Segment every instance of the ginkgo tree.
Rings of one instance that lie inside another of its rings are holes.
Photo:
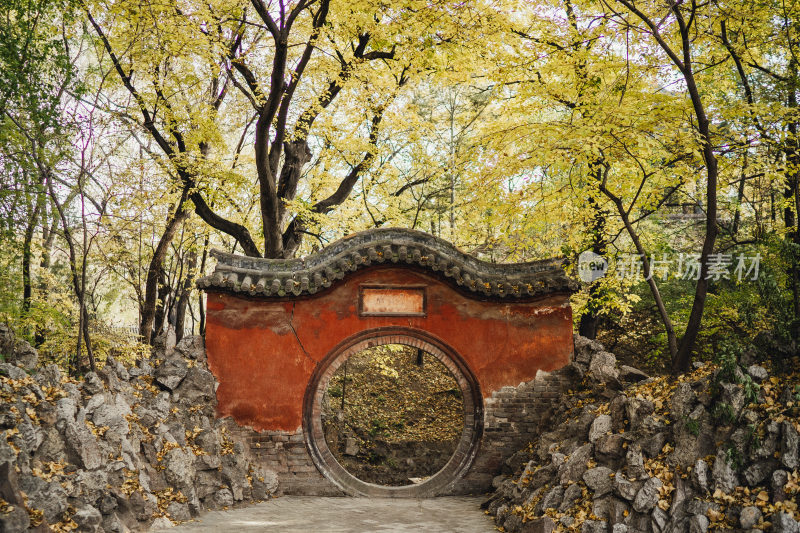
[[[216,229],[233,236],[246,254],[280,258],[295,252],[305,230],[304,216],[287,209],[295,199],[314,147],[326,148],[339,133],[354,147],[330,173],[328,191],[307,207],[309,213],[325,214],[343,202],[372,163],[384,111],[411,76],[435,62],[436,47],[451,48],[474,16],[469,5],[433,4],[412,1],[382,5],[367,3],[331,4],[330,0],[264,2],[255,0],[251,3],[229,2],[175,6],[124,1],[88,4],[88,16],[125,90],[133,97],[129,115],[137,114],[141,126],[154,138],[200,218]],[[221,131],[236,123],[246,125],[239,145],[251,143],[263,245],[259,247],[247,221],[226,219],[211,207],[203,190],[212,184],[241,186],[247,179],[236,181],[221,167],[230,155]],[[314,130],[324,113],[340,113],[338,124],[347,119],[353,126],[348,133]]]

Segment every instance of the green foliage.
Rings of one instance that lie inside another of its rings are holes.
[[[385,421],[381,419],[371,419],[369,425],[368,434],[372,437],[374,437],[388,429],[389,425]]]
[[[752,450],[753,449],[758,449],[761,445],[761,437],[758,430],[758,426],[755,424],[749,424],[747,430],[747,439]]]
[[[756,402],[758,398],[760,387],[758,383],[754,382],[750,375],[743,370],[739,364],[742,350],[741,346],[733,342],[723,342],[718,347],[716,352],[714,361],[719,367],[719,371],[712,385],[716,394],[721,383],[732,383],[741,385],[744,392],[747,404]]]
[[[731,405],[722,401],[717,401],[712,408],[711,414],[714,419],[723,425],[731,425],[736,422],[736,415]]]
[[[728,463],[734,470],[739,471],[744,463],[744,459],[740,450],[736,446],[731,443],[728,443],[725,448],[725,453],[726,459]]]
[[[692,435],[697,436],[699,435],[700,428],[700,424],[698,420],[693,419],[685,415],[684,419],[684,423],[686,428]]]

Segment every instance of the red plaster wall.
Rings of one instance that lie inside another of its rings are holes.
[[[552,296],[535,302],[511,303],[487,302],[473,299],[432,277],[408,269],[388,266],[364,270],[353,274],[324,293],[294,301],[268,301],[212,292],[208,294],[206,342],[209,366],[219,381],[217,393],[219,417],[231,416],[240,424],[259,430],[295,431],[302,426],[303,399],[308,381],[317,364],[345,339],[368,329],[391,326],[419,329],[435,336],[460,354],[479,382],[484,398],[504,386],[532,380],[538,370],[552,371],[569,363],[573,347],[571,308],[565,295]],[[361,284],[427,285],[427,317],[358,317],[358,289]]]

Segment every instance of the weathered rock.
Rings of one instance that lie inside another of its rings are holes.
[[[580,480],[587,467],[586,464],[591,456],[592,448],[592,444],[586,444],[576,449],[570,456],[568,460],[561,466],[558,473],[560,482],[563,485]]]
[[[665,512],[656,506],[651,513],[651,527],[654,532],[660,532],[664,531],[667,525],[669,518]]]
[[[643,420],[654,412],[654,406],[652,402],[646,399],[634,398],[630,398],[626,404],[626,415],[632,428],[637,429],[642,425]]]
[[[737,485],[739,485],[738,476],[729,463],[725,453],[719,452],[715,458],[712,472],[712,476],[714,483],[714,490],[721,490],[725,493],[732,493]]]
[[[582,479],[586,484],[594,493],[594,498],[599,498],[611,492],[613,485],[613,471],[606,467],[601,466],[589,469],[583,474]]]
[[[65,420],[64,435],[68,453],[72,456],[73,462],[82,466],[87,469],[92,470],[100,467],[104,461],[100,447],[96,439],[87,426],[83,423]]]
[[[129,434],[129,424],[127,419],[132,412],[128,404],[120,394],[112,395],[109,393],[104,398],[100,395],[95,397],[103,398],[103,402],[92,412],[92,422],[98,427],[108,427],[108,431],[119,437]]]
[[[756,525],[761,519],[762,515],[761,511],[757,507],[753,506],[749,506],[743,508],[739,516],[740,527],[744,529],[749,529]]]
[[[260,466],[254,466],[251,473],[252,479],[252,497],[256,500],[263,500],[276,491],[278,487],[278,478],[276,473]]]
[[[152,523],[148,531],[159,531],[164,529],[168,529],[174,527],[174,523],[169,519],[165,517],[157,517]]]
[[[773,494],[773,500],[775,503],[787,500],[787,495],[784,489],[789,479],[789,473],[783,470],[777,470],[772,473],[771,480],[771,486]]]
[[[697,397],[691,385],[691,384],[683,382],[676,387],[670,402],[673,420],[680,422],[692,412],[697,401]]]
[[[777,466],[775,462],[766,460],[768,461],[759,461],[751,465],[744,470],[743,477],[748,486],[754,487],[760,484],[771,475]]]
[[[621,365],[619,368],[619,379],[624,382],[631,383],[637,382],[649,379],[648,375],[640,370],[630,366],[626,365]]]
[[[791,471],[800,466],[800,435],[792,423],[787,420],[781,424],[780,459],[782,465]]]
[[[136,520],[140,522],[144,522],[150,520],[154,514],[159,511],[156,498],[152,494],[135,491],[130,496],[128,502]]]
[[[35,374],[35,378],[40,385],[41,386],[46,386],[55,387],[61,385],[61,382],[63,375],[59,367],[55,364],[48,364],[42,368]]]
[[[768,377],[768,373],[766,369],[758,365],[752,365],[747,368],[747,373],[752,379],[758,383],[765,381]]]
[[[649,478],[644,484],[637,494],[634,500],[633,506],[636,511],[644,513],[650,511],[657,504],[659,497],[659,490],[663,485],[660,479],[656,478]]]
[[[0,533],[18,533],[29,530],[30,520],[28,513],[22,505],[11,505],[5,513],[0,513]]]
[[[560,512],[564,512],[571,508],[574,504],[582,495],[582,488],[576,483],[568,485],[564,492],[562,502],[558,509]]]
[[[126,524],[125,520],[116,512],[111,512],[108,514],[104,514],[102,525],[102,528],[108,533],[130,533],[130,529]],[[134,520],[131,516],[130,521]]]
[[[690,519],[689,524],[689,533],[705,533],[708,531],[709,523],[709,519],[704,515],[695,515]]]
[[[617,471],[613,480],[614,490],[615,493],[626,500],[630,501],[634,500],[638,491],[638,487],[624,476],[622,472]]]
[[[113,356],[109,355],[106,360],[106,368],[110,368],[120,380],[125,382],[129,381],[131,376],[125,366],[116,360]]]
[[[206,354],[204,338],[198,335],[196,336],[188,336],[181,339],[176,345],[174,350],[186,358],[197,361],[204,364],[206,360]]]
[[[181,357],[177,357],[173,356],[162,362],[155,371],[154,376],[156,382],[165,388],[171,391],[175,390],[187,374],[188,370],[188,366],[185,360]]]
[[[640,439],[638,443],[643,453],[649,458],[654,458],[660,454],[666,440],[666,436],[664,432],[656,432],[644,438]]]
[[[593,443],[612,430],[612,419],[610,415],[601,414],[592,422],[588,436],[589,441]]]
[[[174,390],[175,396],[181,401],[187,404],[194,405],[202,404],[212,407],[216,404],[215,389],[215,380],[213,376],[209,371],[199,367],[195,366],[188,369],[183,379],[180,383]]]
[[[630,513],[630,508],[627,502],[622,501],[610,496],[595,499],[592,504],[592,513],[597,517],[605,520],[610,525],[623,522]]]
[[[503,523],[503,527],[505,531],[512,532],[518,532],[522,525],[522,518],[515,514],[508,514],[505,519]]]
[[[540,487],[551,481],[558,470],[558,467],[552,462],[532,472],[528,471],[526,466],[527,474],[522,475],[528,479],[528,487],[531,489],[535,489]],[[531,464],[531,468],[535,468],[535,466]]]
[[[128,371],[131,378],[143,376],[147,376],[152,375],[153,369],[148,359],[142,358],[137,361],[137,366],[131,367]]]
[[[605,351],[594,353],[589,364],[589,371],[594,379],[601,383],[612,383],[617,381],[619,377],[619,372],[616,366],[616,357],[612,354]]]
[[[191,452],[185,451],[179,448],[175,448],[168,451],[164,456],[163,462],[165,478],[170,485],[180,488],[188,487],[193,485],[193,479],[195,475],[194,462],[194,456]]]
[[[189,506],[185,503],[174,501],[169,504],[166,511],[167,515],[174,521],[181,522],[190,520],[192,516],[190,512]]]
[[[81,387],[86,393],[88,395],[92,396],[100,393],[104,391],[105,387],[102,381],[96,372],[89,372],[84,375],[83,383],[81,383]]]
[[[708,479],[709,471],[707,463],[702,459],[698,459],[692,470],[691,477],[696,489],[702,493],[709,493],[709,483]]]
[[[793,519],[791,515],[785,512],[778,512],[771,517],[772,527],[772,532],[777,533],[796,533],[800,532],[800,523]]]
[[[537,507],[542,513],[548,509],[558,509],[562,502],[565,491],[564,487],[560,485],[556,485],[547,492]]]
[[[582,336],[576,335],[574,337],[574,350],[575,356],[574,358],[575,362],[588,366],[591,361],[593,353],[604,351],[603,346],[597,342]]]
[[[106,471],[99,469],[94,471],[84,470],[77,471],[74,481],[74,486],[88,501],[95,502],[105,494],[109,483],[109,476]]]
[[[99,510],[90,505],[84,505],[76,511],[72,518],[78,526],[78,530],[82,532],[97,532],[102,531],[101,524],[103,518]]]
[[[29,523],[29,517],[27,512],[24,507],[24,500],[20,490],[17,472],[11,462],[0,463],[0,499],[4,500],[12,509],[5,513],[0,513],[0,532],[15,532],[27,530]]]
[[[586,520],[583,524],[581,528],[581,533],[606,533],[607,529],[607,524],[605,521],[593,520]]]
[[[724,383],[721,386],[722,393],[721,400],[721,404],[729,406],[734,420],[737,419],[745,405],[745,400],[746,402],[744,391],[740,384]],[[724,422],[731,422],[727,420],[721,420]]]
[[[520,533],[552,533],[555,528],[555,523],[550,517],[542,517],[524,523],[520,529]]]
[[[703,457],[714,454],[716,449],[716,444],[714,440],[713,429],[710,415],[703,404],[696,406],[689,415],[687,419],[676,421],[673,426],[674,444],[675,449],[672,455],[675,463],[687,468],[693,465],[698,457]]]
[[[600,437],[595,443],[595,455],[598,461],[607,465],[616,465],[625,453],[625,444],[626,440],[624,436],[619,434],[611,434]]]
[[[609,413],[612,419],[612,430],[616,432],[625,428],[627,417],[626,406],[629,398],[623,394],[619,394],[613,398],[609,404]]]
[[[28,375],[24,370],[16,366],[6,363],[0,363],[0,376],[5,376],[11,379],[16,380],[20,380],[26,378]]]
[[[344,455],[355,456],[359,454],[360,448],[358,445],[358,441],[353,437],[347,437],[345,443]]]
[[[674,523],[685,521],[684,529],[688,528],[687,510],[686,510],[688,502],[694,497],[694,493],[691,488],[689,481],[679,476],[674,477],[675,490],[672,494],[672,501],[668,513]]]
[[[17,452],[11,447],[6,439],[0,439],[0,465],[7,463],[13,463],[17,458]]]
[[[68,495],[65,490],[60,484],[54,483],[48,483],[39,478],[31,476],[24,476],[21,481],[20,488],[28,495],[28,507],[42,511],[46,521],[53,523],[59,521],[61,517],[68,507]]]
[[[750,455],[754,459],[763,459],[772,458],[774,453],[778,448],[780,432],[780,425],[774,421],[769,421],[766,426],[766,433],[759,446],[752,450]]]
[[[629,449],[626,455],[626,462],[625,471],[628,477],[634,479],[642,479],[647,477],[647,473],[644,467],[643,457],[639,451],[633,449]]]
[[[700,515],[707,516],[709,510],[713,510],[719,512],[721,508],[719,504],[715,502],[706,501],[701,499],[694,499],[688,503],[686,510],[690,515]]]
[[[0,324],[0,353],[6,362],[26,370],[33,370],[36,366],[38,362],[38,352],[27,341],[16,337],[7,324]]]

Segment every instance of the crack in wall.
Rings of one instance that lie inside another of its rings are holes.
[[[300,347],[304,354],[312,363],[316,364],[316,362],[305,349],[293,325],[293,320],[296,302],[292,302],[292,306],[290,318],[288,324],[294,335]]]

